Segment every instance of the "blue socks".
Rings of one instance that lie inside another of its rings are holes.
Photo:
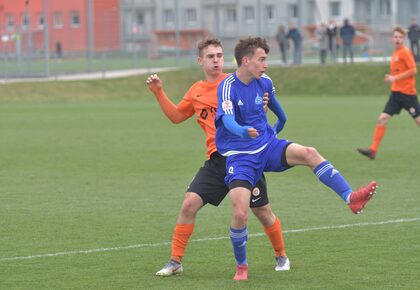
[[[339,172],[339,171],[335,169],[333,165],[329,161],[324,161],[315,168],[314,172],[322,183],[329,187],[333,190],[347,203],[349,203],[349,197],[352,192],[351,188],[347,182]]]
[[[246,245],[248,237],[247,227],[245,226],[244,228],[240,229],[235,229],[231,227],[230,228],[230,236],[233,247],[235,258],[237,262],[238,265],[247,265],[246,250]]]

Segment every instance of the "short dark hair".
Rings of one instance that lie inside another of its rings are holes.
[[[252,57],[254,55],[255,51],[257,48],[261,48],[268,54],[270,49],[265,39],[260,37],[247,37],[249,38],[240,39],[236,46],[235,47],[234,51],[235,59],[237,63],[238,67],[241,66],[243,57],[246,56]]]
[[[208,38],[210,39],[205,39],[201,41],[197,44],[198,54],[200,56],[202,56],[202,51],[209,46],[213,45],[214,46],[218,47],[222,47],[221,41],[215,38]]]

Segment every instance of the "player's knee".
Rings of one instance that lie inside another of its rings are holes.
[[[256,208],[252,208],[253,214],[256,216],[263,226],[267,227],[272,225],[274,222],[276,218],[276,217],[272,210],[271,211],[271,207],[267,205],[268,206],[264,206]]]
[[[320,153],[318,152],[316,148],[312,147],[305,147],[304,153],[304,157],[307,163],[308,164],[317,163],[321,157]]]
[[[191,205],[187,204],[184,203],[182,208],[181,211],[182,216],[190,218],[195,216],[197,212],[197,209],[192,207]]]
[[[198,211],[201,207],[201,204],[198,203],[196,199],[190,198],[186,198],[183,203],[182,205],[181,212],[183,216],[190,217],[194,217]]]
[[[381,114],[378,118],[377,124],[380,125],[386,125],[391,116],[390,116],[386,114]]]
[[[235,209],[234,212],[233,217],[236,222],[237,223],[242,224],[246,224],[248,217],[248,210],[246,209]]]

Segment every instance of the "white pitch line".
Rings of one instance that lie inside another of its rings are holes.
[[[9,261],[23,260],[27,260],[48,257],[55,257],[68,255],[87,254],[102,252],[106,252],[124,250],[148,247],[153,247],[166,246],[171,244],[171,242],[162,242],[158,243],[138,244],[126,246],[116,247],[102,248],[83,250],[78,250],[61,252],[45,254],[41,254],[26,256],[6,257],[0,258],[0,262]],[[318,227],[299,229],[286,230],[282,233],[298,233],[314,231],[330,230],[354,227],[359,227],[376,225],[380,225],[413,222],[420,221],[420,216],[419,218],[401,219],[390,220],[386,221],[372,222],[368,222],[360,223]],[[230,239],[226,235],[225,237],[221,237],[194,239],[190,240],[190,242],[200,242],[221,240]],[[249,234],[250,237],[264,236],[266,233],[257,233],[255,234]]]

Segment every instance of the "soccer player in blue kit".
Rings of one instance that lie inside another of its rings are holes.
[[[216,118],[216,145],[219,152],[226,157],[226,170],[227,174],[225,180],[230,189],[229,194],[232,202],[233,214],[230,229],[230,235],[237,265],[234,280],[248,280],[248,265],[246,255],[246,244],[248,236],[247,227],[248,208],[251,191],[263,172],[281,172],[297,165],[305,165],[312,169],[320,181],[337,193],[349,206],[353,213],[359,214],[376,190],[376,182],[372,182],[356,191],[352,189],[337,169],[321,155],[315,148],[303,146],[283,139],[277,139],[276,135],[283,129],[287,118],[275,95],[275,89],[272,81],[265,73],[268,66],[267,61],[269,47],[264,39],[256,37],[239,40],[235,48],[234,54],[238,67],[236,71],[221,82],[218,88],[218,106]],[[263,107],[263,96],[266,91],[269,95],[268,108],[277,116],[278,120],[273,127],[268,123]]]

